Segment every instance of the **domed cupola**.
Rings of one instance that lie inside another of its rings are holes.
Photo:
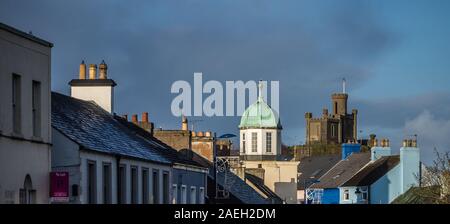
[[[282,129],[280,119],[278,113],[269,106],[264,100],[262,96],[262,82],[259,85],[259,93],[258,100],[247,108],[242,115],[239,127],[240,129],[261,128],[265,128]]]
[[[259,94],[257,101],[247,108],[242,115],[239,127],[240,131],[240,155],[243,160],[278,160],[281,153],[281,131],[282,127],[278,113],[274,110],[263,100],[262,93],[262,81],[259,84]]]

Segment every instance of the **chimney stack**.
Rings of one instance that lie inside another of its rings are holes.
[[[148,123],[148,112],[143,112],[142,115],[142,122],[144,123]]]
[[[103,59],[101,63],[99,66],[99,79],[107,79],[107,65]]]
[[[83,60],[80,65],[79,68],[79,79],[86,79],[86,64],[84,62],[84,60]]]
[[[182,119],[182,129],[183,131],[187,131],[188,129],[188,120],[187,119],[183,114]]]
[[[390,156],[391,154],[391,150],[389,142],[389,140],[385,138],[381,139],[379,143],[381,144],[378,144],[378,141],[375,137],[373,148],[372,146],[370,150],[371,152],[371,161],[375,161],[375,160],[379,159],[384,156]]]
[[[138,123],[138,115],[137,114],[133,114],[132,117],[132,122],[134,123]]]
[[[96,79],[97,65],[95,64],[90,64],[89,69],[89,79]]]
[[[324,108],[323,111],[323,116],[324,118],[328,117],[328,109]]]

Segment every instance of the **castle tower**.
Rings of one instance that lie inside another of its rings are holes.
[[[342,93],[336,93],[332,95],[332,99],[333,113],[334,116],[345,115],[347,114],[347,108],[348,94]]]
[[[69,84],[71,87],[71,96],[83,100],[92,100],[97,104],[110,113],[114,113],[114,88],[116,84],[113,80],[107,78],[107,64],[103,61],[99,66],[100,70],[100,74],[97,80],[97,64],[89,64],[89,76],[87,80],[86,73],[86,66],[83,60],[80,65],[79,76],[78,74],[79,79],[74,79],[69,82]]]
[[[337,116],[342,115],[346,115],[347,113],[347,107],[348,95],[346,92],[346,81],[344,77],[342,85],[342,93],[336,93],[332,95],[332,99],[333,115],[337,117]]]

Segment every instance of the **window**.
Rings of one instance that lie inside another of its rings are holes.
[[[246,144],[245,133],[243,133],[242,138],[242,148],[243,146],[242,150],[244,154],[246,150]]]
[[[365,201],[369,200],[368,199],[368,188],[366,187],[361,187],[362,196],[362,200]]]
[[[142,203],[144,204],[148,204],[149,202],[149,170],[147,168],[143,168],[142,171]]]
[[[204,204],[205,202],[205,196],[204,187],[200,187],[199,190],[199,204]]]
[[[137,167],[133,166],[131,168],[131,203],[133,204],[137,204],[138,202],[138,180]]]
[[[36,190],[33,189],[32,182],[30,175],[27,174],[25,178],[23,187],[19,192],[19,203],[22,204],[34,204],[36,203],[35,198],[36,200]]]
[[[178,202],[178,198],[177,185],[175,184],[173,184],[172,189],[172,204],[177,204]]]
[[[153,170],[152,181],[153,185],[152,186],[152,197],[154,205],[159,203],[159,170]]]
[[[254,132],[252,134],[252,152],[257,152],[257,134],[258,133]]]
[[[266,152],[271,152],[272,150],[272,134],[271,132],[267,132],[266,135]]]
[[[167,172],[163,172],[163,203],[165,204],[169,204],[170,202],[170,189],[169,181],[170,183],[169,177],[169,173]]]
[[[181,188],[181,204],[186,204],[187,202],[187,198],[186,185],[182,185]]]
[[[111,204],[112,202],[112,184],[111,179],[112,181],[111,174],[111,164],[107,163],[104,163],[103,166],[103,203],[106,204]]]
[[[97,203],[96,198],[96,165],[95,161],[88,161],[87,179],[88,183],[87,184],[87,193],[88,201],[87,199],[88,204],[93,204]]]
[[[346,189],[345,188],[343,196],[343,200],[347,200],[345,201],[349,200],[349,191],[350,190]]]
[[[13,119],[13,132],[16,133],[21,133],[21,78],[18,74],[13,74],[12,85],[12,99]]]
[[[337,125],[333,124],[331,126],[331,135],[332,137],[336,137],[336,126]]]
[[[190,191],[190,204],[196,204],[196,195],[197,197],[196,192],[196,188],[195,186],[191,186]]]
[[[126,165],[120,165],[119,170],[119,180],[118,193],[119,191],[118,200],[119,204],[125,204],[126,202]]]
[[[42,136],[41,135],[41,83],[37,81],[33,81],[32,84],[32,118],[33,132],[33,136],[38,137]]]

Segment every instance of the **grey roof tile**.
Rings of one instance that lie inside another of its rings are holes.
[[[317,188],[321,189],[330,188],[335,188],[339,187],[348,180],[354,175],[370,161],[370,152],[364,152],[362,153],[352,153],[347,159],[339,161],[336,165],[327,172],[320,178],[318,183],[315,183],[310,186],[310,188]]]
[[[112,115],[93,102],[80,100],[58,93],[52,92],[52,126],[64,135],[84,148],[90,150],[106,153],[125,156],[159,163],[170,164],[173,162],[162,153],[153,145],[142,139],[136,135],[127,128],[114,119]]]

